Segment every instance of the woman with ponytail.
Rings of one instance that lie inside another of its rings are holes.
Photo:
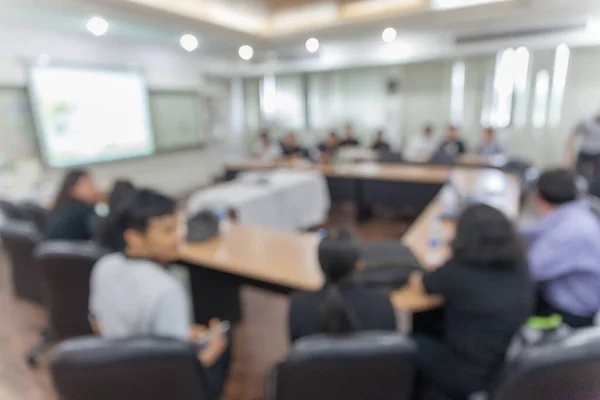
[[[395,315],[388,294],[362,286],[352,280],[360,262],[360,256],[358,246],[349,233],[345,231],[332,232],[320,242],[318,250],[318,257],[325,279],[325,284],[321,290],[314,292],[299,292],[292,295],[290,313],[290,335],[292,341],[311,334],[324,333],[336,335],[342,335],[364,330],[387,331],[396,329]]]

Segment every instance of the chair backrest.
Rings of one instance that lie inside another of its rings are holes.
[[[13,220],[8,220],[0,226],[0,238],[4,247],[5,253],[11,263],[13,287],[16,296],[43,304],[45,303],[45,283],[43,275],[34,256],[34,249],[43,239],[41,234],[33,223],[29,222]]]
[[[417,347],[409,338],[400,334],[362,333],[345,337],[333,337],[325,335],[317,335],[304,338],[296,342],[287,360],[276,367],[272,376],[268,400],[401,400],[409,398],[413,382],[414,371],[413,358]]]
[[[434,153],[429,161],[430,164],[439,165],[455,165],[456,163],[456,158],[452,156],[441,150],[438,151]]]
[[[28,220],[27,216],[20,207],[16,204],[10,201],[6,200],[0,200],[0,211],[4,217],[11,220],[26,221]]]
[[[96,337],[85,337],[65,341],[56,348],[51,361],[51,374],[61,400],[105,400],[126,399],[163,400],[167,399],[188,400],[206,400],[205,390],[206,386],[202,368],[193,345],[178,340],[163,338],[138,338],[109,340]]]
[[[47,288],[47,302],[50,320],[49,326],[56,338],[61,340],[77,336],[88,335],[92,333],[88,319],[88,307],[90,291],[90,277],[93,266],[107,251],[92,243],[85,242],[50,241],[41,244],[36,248],[35,256],[45,277]]]
[[[36,204],[30,202],[26,202],[19,205],[18,206],[21,212],[25,217],[28,221],[33,222],[40,231],[41,232],[45,232],[46,225],[46,221],[48,213],[46,209]]]
[[[566,338],[531,348],[526,350],[507,366],[501,375],[498,385],[491,396],[491,400],[531,400],[535,399],[554,400],[587,400],[600,398],[600,328],[595,327],[578,330]]]

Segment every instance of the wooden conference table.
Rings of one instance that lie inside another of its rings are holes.
[[[241,319],[239,299],[239,286],[246,284],[282,293],[288,293],[294,290],[315,290],[320,288],[324,281],[317,259],[318,234],[314,233],[283,232],[264,228],[232,224],[227,232],[205,243],[187,244],[182,251],[182,262],[187,265],[190,273],[194,303],[194,310],[197,322],[204,323],[210,318],[216,316],[233,321]],[[495,204],[513,218],[518,215],[520,188],[519,178],[505,174],[499,170],[485,169],[394,165],[384,166],[377,171],[354,168],[323,171],[341,178],[380,179],[415,182],[419,180],[440,185],[448,180],[451,173],[455,185],[463,192],[471,192],[482,182],[494,182],[503,185],[502,196]],[[431,220],[441,214],[441,195],[437,194],[410,228],[401,241],[411,249],[422,264],[426,265],[427,242]],[[420,302],[402,289],[393,294],[394,306],[409,311],[417,311],[433,306]],[[454,235],[454,222],[444,222],[444,237],[449,240]]]

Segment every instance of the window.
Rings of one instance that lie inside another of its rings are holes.
[[[551,127],[556,127],[560,124],[563,100],[570,56],[570,52],[569,47],[565,44],[560,44],[556,50],[553,76],[552,81],[552,88],[548,118],[548,122]]]
[[[271,119],[277,110],[277,94],[276,81],[275,77],[272,73],[271,75],[265,75],[262,80],[261,88],[260,103],[263,116],[264,119],[267,120]]]
[[[536,74],[535,93],[533,111],[532,120],[534,128],[542,128],[546,126],[547,114],[548,96],[550,80],[549,74],[547,70],[541,70]]]
[[[529,51],[524,47],[520,47],[516,50],[515,57],[515,68],[514,91],[514,97],[515,101],[513,119],[514,126],[522,127],[527,124],[529,100],[529,87],[528,70],[530,58]]]
[[[453,64],[451,82],[451,89],[450,120],[452,124],[458,126],[462,125],[464,117],[464,103],[465,81],[465,63],[462,61],[457,61]]]
[[[502,51],[497,54],[496,65],[496,69],[494,77],[494,98],[493,107],[490,120],[492,126],[500,128],[507,127],[511,122],[513,99],[515,76],[515,50],[511,48]]]

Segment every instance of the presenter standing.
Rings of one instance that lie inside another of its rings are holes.
[[[585,176],[586,178],[591,179],[595,177],[600,169],[600,109],[595,115],[584,119],[579,122],[570,136],[567,141],[567,162],[571,168],[575,168],[576,172]]]

